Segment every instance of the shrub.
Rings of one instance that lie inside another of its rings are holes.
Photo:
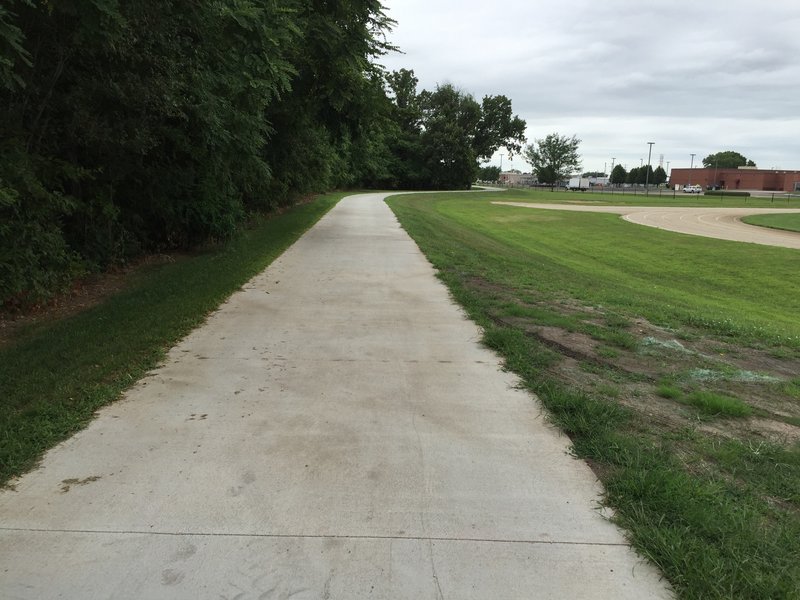
[[[716,190],[709,190],[704,193],[704,195],[715,196],[720,196],[743,197],[750,197],[750,193],[745,191],[738,191]]]

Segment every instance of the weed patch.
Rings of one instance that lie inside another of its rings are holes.
[[[742,417],[751,415],[753,411],[751,407],[737,398],[716,393],[709,391],[698,390],[688,394],[685,398],[684,402],[696,407],[706,414]]]

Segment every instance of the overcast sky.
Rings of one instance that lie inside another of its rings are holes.
[[[648,140],[654,142],[652,162],[656,166],[662,153],[665,167],[689,167],[691,153],[696,153],[695,164],[711,152],[735,149],[764,168],[800,169],[800,0],[705,0],[660,2],[612,0],[597,3],[590,0],[508,0],[494,4],[485,0],[383,0],[389,16],[398,22],[389,39],[406,54],[386,56],[381,62],[389,69],[412,68],[420,81],[419,89],[433,89],[437,84],[450,83],[476,96],[503,94],[511,98],[515,113],[527,121],[529,142],[553,132],[580,138],[584,171],[610,169],[612,157],[629,169],[647,161]],[[531,167],[519,156],[509,161],[507,152],[502,165],[527,171]],[[501,163],[497,153],[491,164]]]

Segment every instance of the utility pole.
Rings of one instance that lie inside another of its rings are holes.
[[[649,146],[648,157],[648,168],[646,172],[646,195],[649,195],[649,172],[651,168],[651,159],[652,147],[654,144],[654,142],[646,142]]]
[[[502,167],[504,154],[501,153],[500,156],[500,168],[502,174]]]
[[[611,169],[611,173],[609,174],[613,173],[614,167],[615,157],[612,157]]]
[[[691,185],[691,171],[693,168],[693,162],[694,158],[696,155],[696,153],[691,153],[690,173],[689,176],[688,184],[686,185]]]

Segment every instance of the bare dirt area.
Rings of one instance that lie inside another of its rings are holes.
[[[538,324],[532,319],[497,314],[493,318],[495,322],[522,330],[554,353],[556,358],[548,369],[551,376],[569,386],[595,397],[617,401],[630,408],[648,426],[676,433],[693,429],[730,439],[753,440],[784,445],[800,443],[800,389],[797,376],[800,372],[800,355],[775,356],[774,350],[743,347],[689,330],[678,332],[659,327],[642,318],[632,319],[626,323],[615,316],[612,330],[618,337],[624,333],[624,345],[609,343],[602,309],[564,304],[544,303],[536,306],[578,320],[577,327],[566,328]],[[688,395],[699,389],[740,399],[753,408],[753,414],[744,418],[729,418],[722,415],[704,414],[686,401]],[[665,386],[678,393],[675,397],[664,397]],[[471,280],[469,285],[485,290],[485,284]],[[493,293],[504,296],[501,288],[493,285]],[[583,325],[589,328],[589,332],[577,330]]]
[[[540,209],[619,214],[627,221],[638,224],[680,233],[733,241],[800,249],[800,233],[766,228],[747,224],[741,221],[741,217],[759,214],[779,214],[800,213],[800,209],[754,208],[720,208],[597,206],[511,202],[497,201],[492,204]]]

